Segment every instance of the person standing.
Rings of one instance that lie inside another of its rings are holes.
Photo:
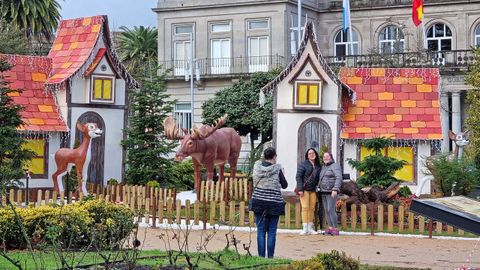
[[[257,230],[257,244],[258,256],[265,257],[265,250],[267,247],[267,257],[273,259],[276,241],[276,234],[279,218],[280,216],[285,214],[285,204],[280,190],[287,188],[288,184],[284,175],[283,170],[280,164],[276,164],[276,150],[269,146],[264,152],[264,156],[263,160],[259,160],[255,163],[253,171],[253,192],[249,207],[254,213]],[[267,246],[264,245],[267,239]]]
[[[331,153],[326,151],[323,155],[323,160],[324,164],[320,173],[317,189],[321,194],[322,203],[326,210],[326,216],[328,227],[325,231],[325,235],[329,234],[334,235],[339,235],[338,226],[338,217],[336,211],[336,204],[338,196],[342,183],[342,170],[339,164],[335,162]]]
[[[315,213],[315,207],[317,202],[316,187],[318,183],[321,168],[319,156],[316,150],[310,147],[305,154],[305,160],[298,165],[296,174],[297,188],[296,186],[297,193],[300,197],[300,201],[302,209],[301,213],[303,228],[299,235],[314,234],[319,234],[315,230],[313,224]]]

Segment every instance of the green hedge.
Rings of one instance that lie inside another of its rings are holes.
[[[133,211],[127,208],[103,201],[99,200],[87,200],[82,202],[63,206],[57,205],[49,205],[37,207],[21,208],[16,208],[15,210],[29,240],[34,247],[41,245],[53,245],[65,248],[81,247],[87,245],[92,245],[96,247],[103,248],[110,247],[116,245],[132,231],[134,227],[133,218]],[[1,245],[9,248],[21,249],[26,248],[27,242],[23,236],[21,227],[17,221],[11,208],[0,208],[0,237]]]

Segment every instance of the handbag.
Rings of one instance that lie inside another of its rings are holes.
[[[315,174],[316,173],[316,169],[315,167],[311,174],[308,178],[303,184],[303,189],[301,190],[305,190],[306,186],[311,180]],[[299,191],[297,187],[295,187],[294,191],[297,196],[300,196]]]

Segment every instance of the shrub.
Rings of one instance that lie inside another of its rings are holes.
[[[399,191],[398,194],[401,197],[407,198],[408,197],[411,195],[412,195],[412,193],[409,187],[407,186],[402,186]]]
[[[171,184],[176,188],[180,190],[189,190],[193,189],[194,179],[194,169],[193,162],[190,158],[189,160],[185,160],[181,162],[175,162],[173,166],[172,167],[172,172],[173,176]],[[202,168],[202,172],[206,169]]]
[[[154,188],[158,188],[160,187],[160,183],[154,180],[150,180],[152,181],[148,181],[146,184],[146,186]]]
[[[290,265],[278,267],[273,269],[280,270],[357,270],[360,268],[360,264],[358,260],[349,257],[343,252],[341,253],[333,249],[330,253],[319,254],[309,260],[297,261],[292,262]]]
[[[33,246],[45,245],[49,246],[54,245],[64,248],[73,247],[79,247],[90,244],[94,241],[101,247],[105,247],[114,243],[118,243],[127,236],[132,231],[134,226],[133,219],[133,212],[129,209],[99,200],[89,200],[84,202],[62,206],[57,205],[53,205],[25,208],[15,208],[17,214],[29,240]],[[27,243],[22,234],[21,228],[16,220],[12,209],[8,208],[0,208],[0,241],[4,243],[6,248],[16,248],[20,249],[25,248]]]
[[[446,196],[451,196],[453,189],[456,195],[468,195],[476,185],[480,185],[480,172],[474,161],[464,158],[460,160],[454,159],[450,160],[445,154],[436,159],[432,163],[434,168],[432,174],[435,180],[434,182],[437,189]]]

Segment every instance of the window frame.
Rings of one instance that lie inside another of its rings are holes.
[[[433,52],[448,51],[452,51],[453,49],[453,36],[454,36],[453,32],[449,26],[445,23],[441,22],[436,22],[438,23],[433,23],[426,31],[426,41],[428,50]],[[436,36],[436,32],[435,27],[437,25],[443,25],[443,36]],[[450,41],[450,50],[441,50],[442,41]],[[430,50],[428,45],[430,40],[431,41],[436,41],[436,50]],[[430,29],[432,29],[432,37],[428,37],[428,32],[429,34]],[[452,36],[447,36],[447,28],[450,32]]]
[[[474,46],[476,47],[480,47],[480,23],[478,23],[474,29],[473,35],[474,39]]]
[[[191,102],[179,102],[174,104],[173,113],[173,117],[177,126],[179,129],[179,135],[184,135],[182,127],[183,128],[187,129],[187,131],[191,129],[193,125],[192,124],[192,107]],[[177,105],[189,105],[190,109],[189,110],[183,109],[177,109]],[[188,118],[189,123],[185,123],[187,124],[186,126],[182,125],[186,122],[184,121],[185,117]],[[179,121],[178,117],[182,117],[182,121]]]
[[[209,60],[210,64],[210,74],[230,74],[232,71],[232,60],[233,62],[232,55],[232,37],[225,37],[223,38],[210,38],[210,56]],[[228,41],[228,45],[229,45],[227,57],[214,57],[214,42],[220,42],[220,55],[223,52],[222,47],[222,43]]]
[[[194,24],[192,23],[189,23],[185,24],[174,24],[173,27],[173,35],[178,36],[189,36],[189,35],[194,33]],[[191,31],[192,32],[181,33],[177,33],[177,29],[183,27],[190,27]]]
[[[115,103],[115,88],[116,80],[115,76],[110,76],[102,74],[103,75],[97,74],[93,74],[91,75],[90,84],[90,103],[91,103],[111,104]],[[95,88],[95,80],[96,80],[98,79],[102,80],[102,97],[103,95],[103,88],[104,84],[103,81],[108,80],[112,81],[111,82],[111,99],[100,99],[94,98]]]
[[[175,40],[177,41],[173,41],[173,75],[176,76],[183,76],[187,73],[188,75],[189,71],[187,68],[187,64],[189,61],[191,57],[189,57],[191,53],[191,47],[189,48],[186,47],[192,46],[190,40]],[[177,59],[177,51],[178,53],[177,45],[179,45],[181,43],[184,51],[184,59]]]
[[[306,110],[320,110],[322,107],[322,81],[310,81],[297,80],[299,81],[295,81],[294,88],[293,102],[293,106],[295,109]],[[298,101],[298,96],[299,86],[301,85],[307,85],[308,87],[307,91],[310,91],[310,86],[312,85],[316,85],[318,90],[317,97],[318,95],[318,102],[315,106],[315,104],[299,104]]]
[[[43,160],[43,165],[44,171],[43,169],[43,174],[35,174],[31,172],[30,173],[30,177],[33,179],[39,179],[48,178],[49,172],[48,164],[49,156],[49,143],[48,136],[46,135],[41,135],[41,134],[37,136],[39,137],[34,139],[28,138],[26,138],[27,141],[40,140],[44,141],[43,142],[43,156],[38,156],[34,155],[31,159],[38,158],[42,158]]]
[[[267,35],[263,35],[259,36],[247,36],[247,50],[248,64],[248,68],[250,73],[259,72],[266,72],[269,70],[270,62],[270,37]],[[258,42],[259,55],[252,56],[252,41],[256,39]],[[267,53],[264,55],[260,54],[260,40],[265,38],[267,43],[266,48]]]
[[[333,37],[333,41],[334,45],[333,44],[334,54],[335,58],[334,59],[335,62],[341,62],[345,61],[345,57],[347,56],[354,55],[358,55],[360,50],[359,34],[354,30],[356,29],[352,29],[352,36],[356,38],[356,40],[349,41],[345,41],[346,37],[349,33],[348,34],[348,30],[346,34],[341,28]],[[339,56],[337,54],[337,46],[345,46],[345,55]],[[353,44],[354,50],[353,54],[349,53],[352,42]],[[342,35],[340,37],[341,41],[337,43],[337,37],[338,35]]]
[[[379,47],[379,53],[382,54],[388,54],[403,53],[405,50],[405,36],[404,36],[402,31],[398,26],[394,25],[388,25],[384,27],[383,27],[379,33],[378,37]],[[387,44],[391,51],[387,52],[383,51],[383,47],[382,44]],[[393,30],[395,32],[391,35],[396,37],[394,38],[396,39],[390,39],[388,38],[389,34],[389,30]],[[400,43],[401,45],[401,50],[399,51],[397,50],[396,43]],[[399,38],[400,34],[402,34],[404,38]],[[383,34],[385,37],[385,39],[381,40]]]
[[[247,30],[250,31],[254,31],[269,30],[270,28],[270,19],[268,18],[256,18],[254,19],[247,19]],[[268,25],[264,28],[251,28],[249,24],[253,22],[266,22],[267,24]]]
[[[210,33],[215,34],[221,34],[228,33],[232,32],[232,22],[230,21],[214,21],[209,23],[209,27]],[[218,31],[214,31],[214,26],[217,25],[228,25],[229,29],[227,30]]]

